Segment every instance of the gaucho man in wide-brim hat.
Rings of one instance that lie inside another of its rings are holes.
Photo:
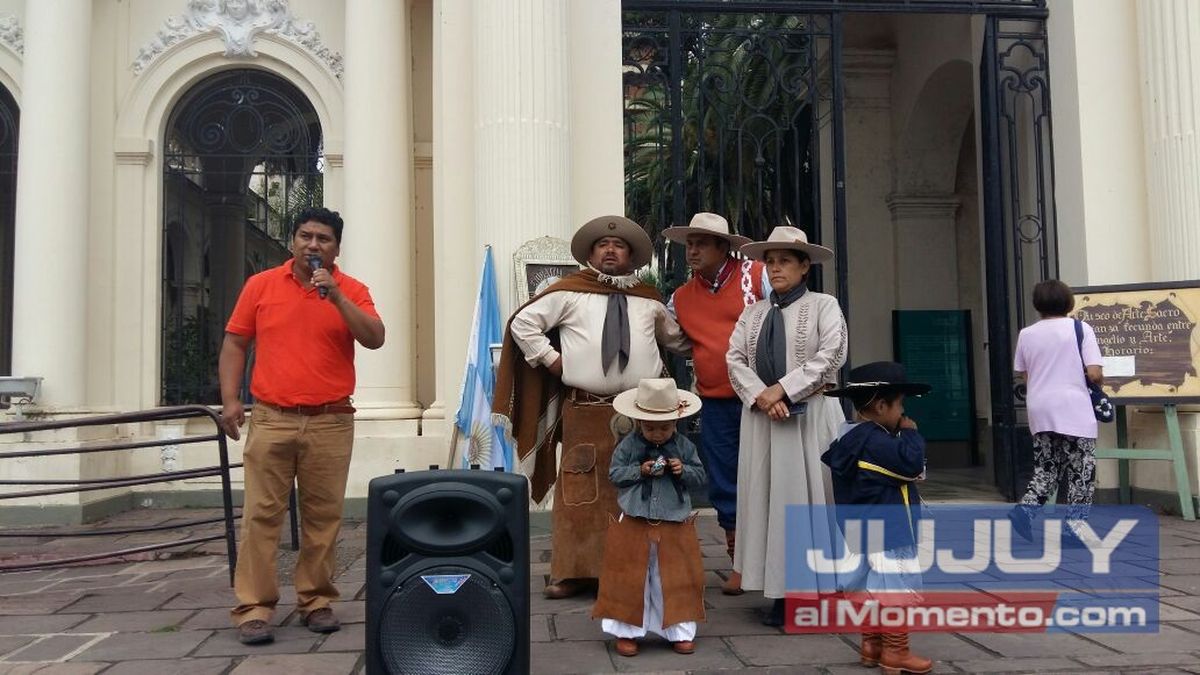
[[[572,256],[586,268],[557,282],[515,312],[505,333],[493,410],[512,431],[522,471],[531,477],[532,497],[540,503],[553,485],[553,546],[550,581],[544,592],[548,598],[568,598],[593,585],[599,576],[608,519],[619,515],[615,489],[607,477],[615,442],[632,427],[629,419],[614,412],[611,401],[618,393],[636,387],[641,379],[661,376],[664,368],[659,345],[679,353],[690,354],[690,345],[675,319],[669,314],[656,287],[643,282],[633,273],[653,259],[652,241],[640,225],[622,216],[603,216],[584,223],[571,240]],[[562,439],[562,466],[556,466],[555,445]]]
[[[744,309],[769,295],[771,290],[763,264],[756,260],[735,257],[735,252],[752,240],[731,231],[729,222],[717,213],[701,212],[694,215],[688,225],[666,228],[662,234],[667,240],[683,245],[691,278],[673,293],[668,307],[693,345],[693,363],[697,390],[702,398],[700,452],[707,471],[709,500],[717,513],[718,525],[725,531],[727,552],[732,562],[735,554],[738,458],[740,425],[743,406],[732,386],[726,361],[731,334]],[[735,595],[742,593],[740,573],[733,570],[722,587],[724,594]]]

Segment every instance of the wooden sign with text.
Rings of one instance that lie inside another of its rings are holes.
[[[1073,316],[1089,324],[1095,332],[1104,361],[1105,390],[1116,403],[1165,403],[1200,402],[1200,334],[1195,330],[1200,322],[1200,281],[1089,287],[1075,289],[1075,308]]]

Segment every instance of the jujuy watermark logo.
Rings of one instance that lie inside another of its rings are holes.
[[[1086,630],[1091,631],[1157,631],[1158,549],[1158,518],[1143,507],[1096,506],[1086,520],[1067,520],[1065,510],[1045,514],[1040,508],[1026,539],[1007,517],[1012,506],[993,505],[981,506],[944,505],[920,510],[890,505],[826,507],[792,506],[787,510],[787,548],[788,630],[803,632],[842,632],[896,628],[907,630],[1004,631]]]
[[[1069,526],[1063,519],[1047,518],[1041,531],[1040,554],[1033,558],[1018,557],[1010,521],[979,518],[974,520],[969,555],[962,557],[951,547],[940,548],[936,546],[938,521],[932,517],[918,520],[914,528],[920,541],[934,544],[915,548],[915,567],[923,574],[929,573],[935,565],[942,573],[954,575],[980,573],[993,563],[999,570],[1012,573],[1057,571],[1063,561],[1062,535]],[[850,518],[839,521],[845,543],[843,556],[831,560],[822,548],[809,548],[806,552],[808,566],[821,573],[849,574],[863,564],[870,564],[877,572],[899,572],[906,568],[904,559],[862,556],[863,551],[885,551],[885,519],[876,518]],[[1091,555],[1091,570],[1094,575],[1106,574],[1110,571],[1112,554],[1139,522],[1132,518],[1122,518],[1106,533],[1100,534],[1086,521],[1078,521],[1074,527],[1074,533]]]

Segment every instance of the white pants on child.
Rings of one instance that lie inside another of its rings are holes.
[[[602,619],[602,630],[618,638],[642,638],[650,631],[671,642],[690,641],[694,640],[698,624],[694,621],[682,622],[663,628],[662,623],[664,606],[661,581],[657,556],[657,543],[650,542],[650,547],[648,569],[644,594],[644,611],[642,625],[637,626],[606,618]]]

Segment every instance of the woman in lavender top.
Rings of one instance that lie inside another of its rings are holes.
[[[1101,354],[1092,328],[1081,321],[1082,342],[1077,339],[1076,320],[1068,316],[1074,307],[1074,297],[1070,287],[1057,279],[1039,282],[1033,289],[1033,304],[1041,319],[1020,332],[1014,358],[1015,374],[1026,381],[1028,419],[1034,447],[1034,472],[1026,492],[1010,516],[1015,530],[1026,539],[1032,539],[1031,522],[1063,476],[1067,477],[1069,505],[1068,524],[1086,519],[1093,496],[1095,480],[1095,445],[1098,428],[1086,381],[1100,385],[1103,381]],[[1067,536],[1072,537],[1075,529],[1072,524]]]

